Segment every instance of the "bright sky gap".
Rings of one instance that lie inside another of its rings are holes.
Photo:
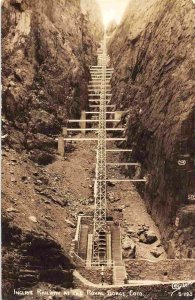
[[[112,21],[114,20],[119,24],[124,13],[128,3],[129,3],[129,0],[97,0],[101,8],[102,12],[103,20],[105,27]]]

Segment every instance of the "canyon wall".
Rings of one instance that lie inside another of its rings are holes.
[[[88,106],[88,98],[87,85],[90,78],[89,67],[96,62],[96,53],[98,45],[97,34],[101,35],[102,30],[101,19],[95,29],[90,21],[91,13],[83,14],[79,0],[33,0],[4,0],[2,6],[2,48],[3,56],[2,81],[3,85],[2,106],[3,153],[2,172],[2,222],[3,232],[2,236],[3,244],[2,248],[3,280],[3,298],[13,300],[19,297],[13,295],[13,288],[30,288],[45,281],[49,285],[73,286],[72,271],[74,267],[69,252],[76,225],[67,219],[75,220],[69,205],[75,202],[76,196],[71,194],[65,187],[66,180],[58,187],[59,180],[63,178],[63,172],[60,170],[60,176],[55,175],[57,171],[46,171],[42,166],[54,161],[57,147],[55,137],[61,134],[62,126],[66,124],[67,118],[75,118],[80,117],[80,111]],[[87,8],[92,10],[94,3]]]
[[[160,229],[169,257],[184,257],[195,258],[195,210],[194,191],[195,187],[194,160],[195,139],[194,126],[195,119],[194,82],[195,76],[193,48],[194,28],[194,5],[192,1],[178,0],[149,0],[145,1],[135,0],[130,3],[123,19],[109,42],[109,52],[113,66],[115,69],[112,80],[113,93],[112,102],[116,104],[118,109],[127,111],[123,121],[127,123],[127,146],[133,149],[132,160],[139,161],[142,165],[141,177],[145,176],[148,180],[144,189],[141,185],[140,190],[143,194],[148,208]]]
[[[102,15],[101,10],[96,0],[80,0],[80,4],[81,6],[82,12],[89,20],[90,26],[93,34],[96,38],[97,43],[98,42],[101,41],[104,33],[104,29],[102,25]]]
[[[49,1],[5,0],[2,7],[2,21],[3,69],[2,73],[3,79],[3,133],[5,137],[4,141],[11,147],[20,151],[26,149],[31,152],[32,159],[41,164],[52,158],[47,152],[53,153],[56,147],[53,137],[61,132],[61,127],[66,124],[67,117],[79,117],[82,109],[87,107],[87,84],[90,77],[89,72],[89,66],[96,61],[97,35],[101,37],[102,28],[101,19],[98,19],[98,24],[95,28],[91,22],[91,11],[96,8],[95,1],[87,6],[85,15],[82,11],[80,1],[74,0]]]

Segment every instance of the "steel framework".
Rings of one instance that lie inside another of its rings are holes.
[[[108,182],[146,182],[146,178],[140,179],[108,179],[107,176],[106,167],[114,165],[125,166],[139,166],[139,163],[116,163],[106,162],[107,158],[107,153],[118,152],[132,152],[132,149],[107,149],[106,147],[107,141],[125,141],[127,138],[113,138],[107,137],[107,132],[112,131],[123,131],[123,128],[114,127],[114,128],[107,127],[107,123],[113,124],[120,122],[119,111],[113,111],[116,106],[108,104],[111,98],[110,85],[108,80],[110,80],[113,69],[108,69],[107,66],[109,62],[109,57],[107,56],[106,45],[106,37],[105,35],[101,49],[97,52],[99,53],[98,66],[91,66],[91,75],[92,79],[89,90],[90,92],[89,96],[94,97],[96,99],[89,98],[89,102],[97,102],[97,105],[88,105],[95,110],[93,111],[83,111],[81,114],[81,119],[75,119],[67,120],[67,123],[79,123],[80,127],[78,128],[65,128],[66,135],[58,139],[58,148],[62,157],[64,154],[64,142],[73,141],[97,141],[98,143],[96,154],[96,164],[94,184],[94,197],[95,201],[94,218],[93,230],[92,247],[90,243],[90,258],[92,256],[92,265],[96,266],[99,265],[110,265],[109,244],[110,237],[106,219],[107,202],[106,195],[106,187]],[[98,137],[76,137],[68,136],[68,131],[80,131],[85,134],[88,131],[98,131]],[[98,127],[86,127],[87,123],[98,124]],[[89,114],[93,115],[92,118],[85,118]],[[110,107],[112,111],[107,111]],[[114,113],[114,118],[110,117]]]
[[[106,261],[107,248],[106,241],[107,226],[106,225],[106,210],[107,206],[106,195],[106,106],[107,103],[106,98],[107,87],[106,82],[106,73],[108,58],[106,51],[106,37],[105,35],[102,45],[102,50],[101,59],[99,59],[99,63],[101,67],[101,77],[100,92],[99,115],[98,140],[98,144],[96,160],[96,172],[94,188],[95,205],[94,218],[93,246],[93,261],[101,264]],[[99,73],[99,66],[97,70]]]

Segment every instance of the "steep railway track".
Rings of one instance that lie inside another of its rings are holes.
[[[72,258],[76,260],[78,271],[80,267],[92,270],[98,275],[101,271],[112,271],[112,287],[123,286],[128,286],[127,281],[128,273],[126,269],[126,264],[122,256],[121,233],[120,223],[107,219],[107,211],[108,207],[107,198],[107,186],[109,182],[119,183],[126,182],[139,182],[146,183],[146,178],[117,178],[109,177],[109,167],[116,165],[121,166],[136,167],[140,168],[140,164],[136,162],[110,162],[106,159],[108,154],[123,153],[127,152],[131,153],[132,149],[113,148],[113,142],[111,148],[107,146],[109,142],[122,141],[127,140],[123,137],[113,137],[109,135],[114,132],[122,133],[125,128],[114,126],[118,125],[121,119],[122,111],[115,111],[115,105],[109,104],[112,96],[110,81],[112,75],[113,69],[109,67],[109,59],[106,49],[106,35],[98,52],[98,65],[90,67],[91,77],[88,88],[89,92],[89,110],[81,112],[81,119],[77,120],[73,119],[68,121],[69,126],[74,123],[81,126],[77,128],[63,128],[64,136],[58,140],[59,151],[63,156],[65,145],[71,141],[93,141],[97,142],[94,185],[94,211],[93,216],[81,215],[78,219],[76,233],[71,252]],[[173,280],[168,281],[140,280],[128,280],[132,286],[159,284],[166,282],[166,284],[173,284]],[[80,132],[83,136],[69,136],[71,132]],[[76,271],[76,277],[81,279],[84,284],[84,277],[80,277]],[[86,137],[87,132],[93,133]]]

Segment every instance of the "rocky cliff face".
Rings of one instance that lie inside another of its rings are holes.
[[[63,173],[60,169],[60,176],[55,175],[59,167],[52,174],[53,166],[50,171],[46,171],[42,165],[46,165],[54,159],[56,151],[55,136],[60,134],[62,126],[66,124],[67,117],[80,117],[80,110],[87,107],[87,83],[90,78],[89,71],[89,66],[96,61],[96,52],[98,45],[96,41],[95,31],[89,20],[90,14],[84,15],[81,10],[80,2],[76,0],[37,0],[33,1],[25,0],[5,0],[2,5],[3,83],[3,157],[3,189],[2,194],[3,198],[2,213],[3,235],[3,298],[12,300],[19,297],[13,295],[13,288],[31,288],[41,282],[68,287],[72,286],[72,271],[74,267],[69,254],[71,241],[74,236],[75,224],[71,221],[67,223],[69,218],[75,219],[74,215],[69,207],[69,203],[73,206],[72,198],[77,199],[64,187],[67,183],[66,177],[57,189],[58,181],[63,178]],[[102,29],[100,21],[96,28],[100,33]]]
[[[117,24],[115,20],[111,21],[108,25],[106,29],[107,35],[110,36],[113,34],[114,34],[114,33],[117,28]]]
[[[49,1],[7,0],[3,2],[2,13],[3,57],[3,112],[4,116],[3,120],[5,139],[6,143],[18,150],[26,149],[31,152],[32,158],[41,163],[51,159],[47,153],[49,149],[55,148],[53,136],[60,133],[62,125],[66,123],[67,117],[79,117],[81,109],[87,106],[87,83],[89,79],[89,66],[95,60],[95,56],[97,45],[96,40],[95,31],[101,32],[102,28],[100,20],[95,30],[89,21],[90,11],[87,16],[82,13],[79,1],[75,0]]]
[[[91,29],[93,34],[96,38],[97,42],[101,40],[103,35],[104,31],[102,23],[102,17],[101,10],[98,4],[95,0],[80,0],[80,3],[83,14],[89,19]]]
[[[132,159],[138,161],[142,164],[142,170],[140,176],[146,176],[148,180],[144,193],[148,208],[159,227],[170,257],[195,257],[195,253],[193,249],[195,245],[195,218],[194,185],[194,140],[195,105],[193,93],[193,82],[195,78],[193,51],[193,33],[194,5],[192,1],[178,0],[149,0],[145,1],[137,0],[131,1],[123,20],[109,43],[109,52],[115,70],[112,81],[113,91],[113,97],[112,102],[117,104],[118,109],[128,111],[126,115],[127,127],[127,145],[133,149]]]

